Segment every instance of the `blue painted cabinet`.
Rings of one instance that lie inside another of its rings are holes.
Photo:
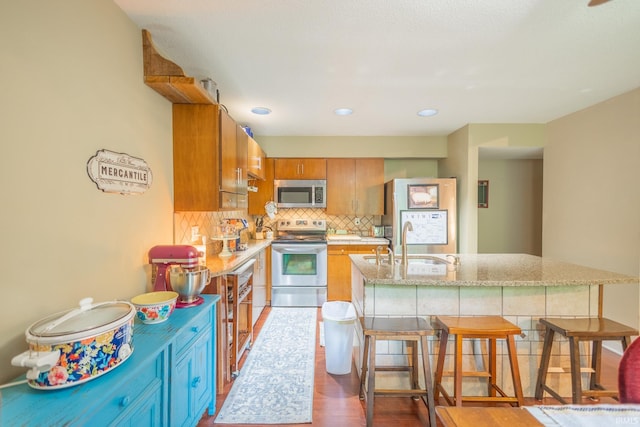
[[[24,384],[0,390],[0,426],[82,425],[147,426],[195,426],[205,410],[212,416],[215,411],[216,304],[219,299],[219,295],[204,295],[205,301],[201,306],[183,309],[176,309],[167,322],[154,325],[145,325],[136,320],[133,340],[134,352],[124,363],[100,377],[79,385],[59,390],[35,390]]]
[[[212,385],[206,378],[210,378],[215,368],[211,363],[212,336],[210,327],[198,340],[179,356],[175,367],[172,371],[171,388],[172,403],[171,412],[171,426],[188,426],[196,424],[207,406],[211,394],[215,392]]]

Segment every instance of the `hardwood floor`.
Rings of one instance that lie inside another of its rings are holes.
[[[364,404],[358,398],[359,378],[354,367],[350,375],[331,375],[326,372],[324,347],[319,346],[319,329],[317,333],[316,352],[315,387],[313,407],[313,422],[309,424],[287,424],[286,427],[344,427],[365,426]],[[375,402],[374,423],[375,427],[410,427],[422,425],[428,425],[428,415],[425,405],[420,401],[414,401],[408,398],[390,397],[378,397]],[[617,369],[620,357],[605,349],[603,353],[602,366],[602,384],[608,388],[617,388]],[[533,398],[525,398],[525,405],[547,404],[551,405],[560,404],[554,398],[545,398],[541,403]],[[231,388],[231,383],[217,395],[216,415],[217,414]],[[270,309],[266,307],[255,326],[256,337],[265,321]],[[214,426],[215,415],[211,417],[205,415],[198,424],[199,427],[210,427]],[[585,399],[584,404],[597,403],[616,403],[614,399],[604,398],[599,402]],[[255,427],[255,425],[234,425],[240,427]],[[318,309],[318,320],[321,321],[321,310]],[[243,357],[241,365],[245,362]]]

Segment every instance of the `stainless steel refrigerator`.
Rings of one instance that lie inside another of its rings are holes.
[[[395,254],[401,253],[401,242],[402,230],[405,222],[410,221],[414,231],[407,231],[407,253],[413,253],[452,254],[457,253],[457,202],[456,195],[457,191],[455,178],[409,178],[407,179],[393,179],[385,184],[385,213],[382,217],[382,223],[385,237],[391,241],[391,248]]]

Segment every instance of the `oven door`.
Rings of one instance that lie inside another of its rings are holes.
[[[309,243],[272,243],[272,287],[288,286],[303,287],[315,287],[327,285],[327,247],[326,243]]]

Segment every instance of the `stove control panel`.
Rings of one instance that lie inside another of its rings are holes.
[[[326,231],[327,227],[326,220],[320,219],[292,219],[288,220],[282,220],[278,221],[277,226],[278,231]]]

